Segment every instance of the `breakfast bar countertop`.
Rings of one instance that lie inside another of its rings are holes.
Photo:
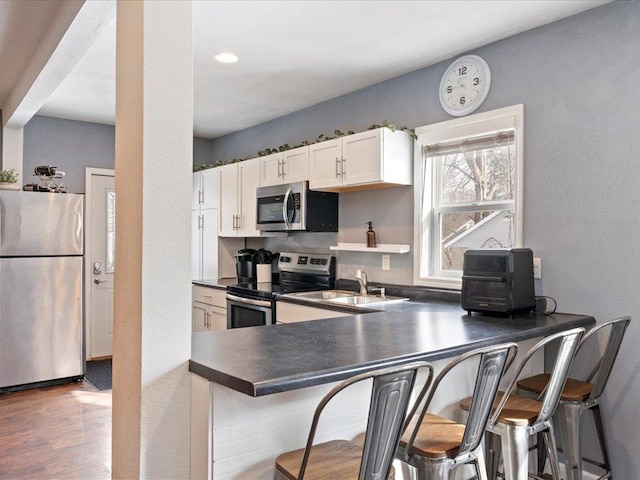
[[[256,397],[338,381],[358,373],[395,364],[418,360],[433,361],[454,356],[478,347],[510,341],[516,342],[541,337],[574,327],[587,327],[595,323],[593,316],[557,313],[551,315],[535,314],[522,314],[509,318],[466,313],[459,304],[407,302],[405,305],[379,312],[303,322],[197,333],[192,336],[192,353],[189,370],[203,378],[247,395]]]

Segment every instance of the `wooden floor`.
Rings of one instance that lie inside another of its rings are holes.
[[[0,479],[111,479],[111,391],[98,391],[90,384],[80,382],[75,384],[28,390],[0,395]]]

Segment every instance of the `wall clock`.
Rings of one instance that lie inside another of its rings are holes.
[[[470,114],[480,107],[486,98],[490,89],[491,77],[490,69],[486,61],[477,55],[466,55],[455,60],[446,70],[440,82],[439,94],[441,105],[446,112],[454,116],[462,116]]]

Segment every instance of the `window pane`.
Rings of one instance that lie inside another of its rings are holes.
[[[489,212],[471,212],[443,213],[439,214],[441,251],[439,264],[441,271],[462,270],[464,251],[468,249],[487,248],[511,248],[513,244],[513,215],[512,210],[497,210]]]
[[[107,248],[106,257],[106,273],[114,273],[115,269],[115,204],[116,198],[114,190],[107,190],[106,194],[107,196],[107,215],[106,250]]]
[[[510,200],[514,198],[515,153],[513,144],[509,145],[457,153],[442,156],[442,180],[440,204],[448,204],[477,202],[501,200]]]

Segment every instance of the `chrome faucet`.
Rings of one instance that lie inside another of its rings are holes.
[[[367,276],[365,271],[359,269],[357,270],[356,271],[356,279],[358,279],[360,286],[360,295],[367,295],[368,293],[367,282]]]

